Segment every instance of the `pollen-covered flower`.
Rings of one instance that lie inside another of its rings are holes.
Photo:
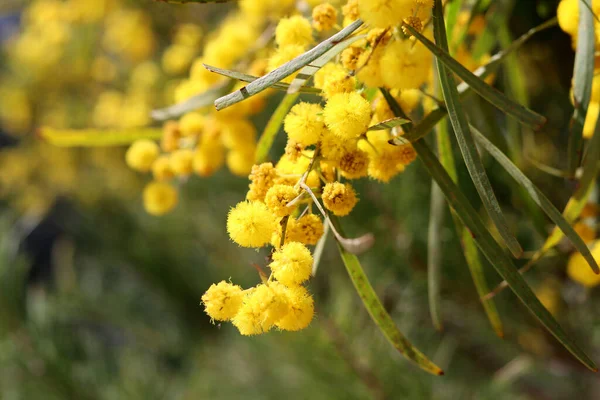
[[[315,214],[306,214],[297,219],[291,219],[288,222],[288,230],[286,233],[286,239],[302,243],[306,245],[316,245],[319,240],[322,236],[324,232],[323,222],[319,216]],[[290,230],[290,221],[293,221]]]
[[[363,177],[367,175],[368,166],[369,162],[369,158],[367,153],[361,150],[355,148],[355,150],[345,153],[341,158],[339,162],[339,168],[343,176],[349,179],[357,179]]]
[[[172,186],[166,183],[160,182],[151,182],[144,188],[143,195],[143,201],[145,210],[152,215],[158,216],[166,214],[176,206],[178,199],[178,195],[176,189]]]
[[[150,140],[142,139],[134,142],[129,148],[126,153],[126,162],[129,167],[140,172],[146,172],[150,171],[154,162],[159,157],[160,150],[157,144]]]
[[[232,320],[233,325],[237,327],[239,331],[242,335],[254,335],[268,332],[274,325],[278,321],[289,312],[289,307],[288,298],[283,289],[275,283],[264,284],[259,285],[247,294],[243,300],[242,306]]]
[[[179,121],[179,129],[182,136],[196,136],[202,133],[203,128],[205,123],[205,117],[197,112],[189,112],[181,117]]]
[[[249,178],[251,182],[249,188],[246,198],[251,201],[263,201],[267,192],[274,184],[275,178],[277,177],[277,173],[272,163],[268,162],[253,166]]]
[[[432,4],[430,0],[420,1],[422,0],[358,0],[358,5],[360,17],[368,24],[374,27],[385,28],[398,25],[406,18],[410,16],[416,16],[423,20],[427,19],[431,12]]]
[[[313,259],[309,250],[302,244],[298,242],[289,242],[273,253],[273,262],[269,265],[275,278],[280,282],[288,286],[298,285],[309,279],[312,269]]]
[[[341,54],[341,62],[343,67],[349,70],[356,70],[358,66],[359,59],[361,55],[364,51],[361,47],[355,46],[351,46],[343,50]]]
[[[358,200],[355,192],[351,185],[347,183],[345,184],[338,182],[325,184],[322,195],[322,199],[325,207],[336,215],[339,216],[344,216],[350,213],[356,204]]]
[[[275,40],[278,46],[283,47],[292,45],[305,47],[312,43],[313,39],[311,25],[309,21],[301,16],[293,16],[289,18],[284,18],[280,20],[276,28],[275,35]]]
[[[306,328],[312,320],[314,316],[314,302],[312,297],[308,291],[303,286],[295,286],[287,288],[286,292],[289,306],[289,310],[276,324],[277,327],[283,330],[292,331],[298,331]]]
[[[369,102],[356,92],[349,93],[341,93],[333,95],[328,101],[324,110],[324,119],[327,126],[332,133],[342,139],[346,140],[356,138],[362,134],[367,130],[371,117],[371,108]]]
[[[587,262],[581,254],[578,252],[572,255],[569,259],[567,267],[567,275],[573,280],[586,287],[591,288],[600,285],[600,275],[594,273],[591,269]],[[591,248],[592,255],[596,261],[600,261],[600,241],[595,241]]]
[[[254,202],[245,201],[239,203],[230,210],[227,221],[227,230],[232,240],[241,246],[246,247],[253,247],[257,248],[269,243],[273,231],[277,228],[275,216],[270,212],[264,203],[254,201]]]
[[[396,40],[386,46],[381,59],[380,67],[381,75],[386,86],[399,89],[411,89],[418,88],[429,80],[432,62],[432,56],[425,46],[420,43],[414,43],[408,40]]]
[[[255,149],[253,144],[252,147],[246,148],[240,148],[229,151],[226,158],[226,162],[227,166],[232,173],[237,176],[243,177],[248,175],[251,171],[254,161]]]
[[[227,321],[232,319],[238,312],[242,304],[243,296],[242,289],[239,285],[234,285],[225,281],[222,281],[217,284],[212,284],[202,297],[202,301],[205,307],[205,311],[212,319],[220,321]]]
[[[193,164],[194,152],[190,149],[180,149],[173,152],[170,156],[170,165],[172,170],[175,175],[180,176],[185,176],[190,175],[193,171]]]
[[[267,191],[264,202],[269,210],[278,217],[289,215],[294,211],[295,207],[287,207],[287,204],[293,200],[298,196],[298,191],[293,187],[288,185],[276,184]]]
[[[312,14],[313,23],[312,24],[315,29],[320,32],[329,30],[333,28],[336,23],[337,19],[337,12],[336,8],[329,3],[323,3],[318,5],[313,9]]]
[[[284,120],[284,128],[289,138],[306,146],[316,143],[319,139],[327,130],[322,116],[323,110],[320,105],[312,103],[301,102],[292,107]]]
[[[169,157],[165,155],[158,157],[155,161],[152,166],[152,170],[153,176],[156,181],[167,181],[173,178],[175,174],[171,168],[170,161]]]

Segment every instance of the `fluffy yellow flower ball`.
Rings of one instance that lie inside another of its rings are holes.
[[[313,258],[307,247],[298,242],[289,242],[273,253],[273,261],[269,266],[273,272],[275,278],[280,282],[287,286],[291,286],[298,285],[309,279],[312,271]]]
[[[274,214],[279,217],[290,215],[295,209],[295,207],[287,207],[287,204],[293,200],[298,196],[298,191],[289,185],[277,184],[270,188],[267,192],[264,201],[268,209]]]
[[[270,212],[265,204],[260,202],[251,202],[245,201],[237,204],[234,208],[230,210],[227,221],[227,230],[232,240],[241,246],[257,248],[269,243],[273,232],[277,229],[277,224],[275,216]]]
[[[293,287],[289,287],[286,292],[288,298],[289,310],[276,324],[277,327],[283,330],[292,331],[298,331],[306,328],[312,320],[314,315],[314,302],[312,297],[308,291],[302,286],[295,286]]]
[[[196,136],[202,133],[205,123],[205,117],[197,112],[191,112],[182,116],[179,121],[179,129],[182,136]]]
[[[594,287],[600,284],[600,274],[596,274],[593,272],[588,264],[580,253],[574,253],[569,259],[567,267],[567,274],[571,279],[588,288]],[[600,262],[600,241],[596,241],[592,246],[591,251],[595,260]]]
[[[259,285],[250,292],[244,299],[242,305],[237,313],[232,320],[233,325],[237,327],[239,331],[242,335],[255,335],[267,332],[283,317],[289,312],[289,307],[288,298],[283,287],[275,282],[272,282],[267,285]]]
[[[323,110],[320,105],[311,103],[302,102],[293,106],[284,120],[284,128],[289,138],[305,146],[316,143],[327,130],[322,116]]]
[[[153,176],[156,181],[168,181],[174,177],[174,173],[171,167],[170,160],[168,156],[164,155],[157,158],[152,166],[152,170]]]
[[[141,139],[133,143],[126,152],[126,162],[129,167],[140,172],[146,172],[150,171],[154,162],[158,158],[160,151],[159,146],[153,141],[145,139]]]
[[[172,153],[170,157],[170,165],[172,170],[175,175],[180,176],[185,176],[190,175],[193,171],[193,162],[194,154],[193,150],[189,149],[179,149]]]
[[[313,26],[317,31],[321,32],[329,30],[333,28],[337,21],[338,11],[329,3],[318,4],[312,11]]]
[[[373,27],[385,28],[398,25],[406,18],[411,16],[415,16],[425,20],[431,12],[433,1],[429,0],[358,0],[358,8],[360,16],[365,22]]]
[[[212,284],[210,287],[202,297],[202,301],[205,307],[205,311],[212,319],[220,321],[227,321],[232,319],[238,312],[242,304],[243,298],[242,288],[240,286],[234,285],[225,281],[222,281],[217,284]]]
[[[385,49],[381,58],[380,67],[381,75],[386,86],[399,89],[413,89],[418,88],[428,81],[430,75],[432,62],[432,55],[421,43],[413,43],[409,40],[397,40],[390,43]]]
[[[344,154],[341,158],[339,162],[339,168],[343,176],[349,179],[357,179],[366,176],[368,168],[369,162],[369,158],[367,153],[359,149],[355,149]]]
[[[249,178],[251,182],[249,186],[249,190],[246,197],[251,201],[264,201],[267,192],[274,184],[274,182],[277,177],[277,173],[272,163],[268,162],[253,166],[250,173]]]
[[[355,191],[349,183],[343,184],[339,182],[335,182],[331,183],[327,183],[323,189],[322,198],[325,207],[336,215],[339,216],[344,216],[350,213],[358,201]]]
[[[324,110],[324,121],[331,132],[338,137],[345,140],[356,138],[367,131],[371,117],[371,107],[369,102],[356,92],[349,93],[338,93],[329,98]]]
[[[243,177],[248,175],[251,171],[255,159],[254,155],[255,155],[254,147],[247,149],[236,149],[229,151],[226,158],[226,162],[227,166],[232,173],[237,176]]]
[[[169,184],[161,182],[150,182],[145,188],[143,192],[143,199],[145,210],[150,214],[156,216],[161,216],[171,211],[176,206],[178,199],[177,190]]]
[[[275,40],[278,46],[282,47],[292,45],[302,46],[304,49],[313,41],[312,30],[310,22],[305,18],[299,15],[288,18],[284,18],[280,20],[276,28],[275,35]]]

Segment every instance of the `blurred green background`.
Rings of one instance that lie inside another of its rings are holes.
[[[342,221],[350,236],[371,232],[377,237],[375,247],[360,257],[370,280],[403,333],[447,372],[444,377],[432,377],[411,365],[395,352],[371,321],[354,290],[330,237],[317,275],[308,285],[316,300],[317,316],[309,328],[297,333],[275,332],[255,337],[241,337],[230,324],[212,325],[199,303],[202,293],[214,282],[231,278],[246,288],[260,280],[251,264],[263,260],[267,253],[238,248],[225,232],[226,211],[244,197],[248,182],[223,171],[207,179],[192,178],[181,188],[180,203],[174,213],[158,218],[147,215],[142,209],[140,192],[145,179],[126,169],[121,148],[95,150],[49,149],[30,133],[39,122],[34,115],[29,135],[17,135],[8,124],[1,125],[0,152],[0,250],[0,399],[459,399],[600,399],[600,380],[579,364],[537,324],[508,290],[496,297],[507,336],[498,339],[489,325],[476,294],[449,216],[442,232],[443,270],[442,309],[445,331],[434,331],[427,303],[426,258],[430,179],[418,161],[387,186],[363,179],[356,184],[361,200],[353,213]],[[526,133],[524,151],[530,158],[563,169],[568,122],[572,112],[569,97],[573,60],[570,38],[557,27],[536,35],[518,54],[532,108],[551,119],[543,133]],[[586,290],[566,278],[565,268],[570,249],[564,246],[557,254],[542,260],[526,278],[547,302],[552,302],[558,319],[594,360],[600,358],[600,293]],[[220,6],[180,6],[140,0],[127,2],[149,16],[159,46],[169,42],[170,28],[177,23],[196,21],[207,27],[219,21]],[[491,159],[485,159],[495,189],[515,232],[527,251],[539,249],[543,240],[510,183],[510,178]],[[38,108],[49,94],[69,103],[68,112],[94,107],[85,99],[101,90],[73,83],[49,89],[38,83],[27,86]],[[517,1],[509,22],[514,37],[554,16],[557,1]],[[552,176],[526,163],[523,169],[560,209],[574,189],[571,182]],[[0,35],[6,48],[18,30],[27,2],[9,1],[0,6]],[[498,134],[505,135],[506,121],[474,96],[468,107],[476,124],[483,115],[497,121]],[[19,80],[5,52],[0,87],[7,87]],[[491,287],[501,281],[487,263]],[[153,98],[153,106],[166,106],[164,99]],[[256,121],[260,130],[268,113]],[[502,90],[502,70],[496,80]],[[477,199],[473,187],[469,198]],[[282,142],[273,150],[281,153]],[[10,181],[22,179],[22,186]]]

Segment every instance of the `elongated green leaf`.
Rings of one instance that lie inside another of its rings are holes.
[[[130,144],[139,139],[150,139],[155,140],[161,138],[163,131],[159,128],[143,128],[121,129],[64,129],[42,128],[38,132],[39,136],[44,140],[53,145],[61,147],[101,147],[125,145]]]
[[[473,138],[470,132],[468,122],[460,101],[452,73],[438,57],[436,63],[441,87],[454,131],[466,165],[485,208],[511,253],[518,258],[522,255],[523,250],[515,237],[511,234],[488,178],[478,152]],[[443,17],[443,7],[440,0],[436,0],[434,8],[434,36],[437,44],[445,51],[448,47]]]
[[[410,120],[405,118],[399,117],[395,118],[392,118],[381,122],[368,128],[368,131],[382,130],[391,129],[397,126],[400,126],[407,123],[411,122]]]
[[[446,5],[446,26],[449,38],[451,42],[453,42],[454,30],[462,5],[462,1],[458,0],[453,0]]]
[[[584,365],[595,373],[597,369],[595,364],[579,347],[562,328],[550,313],[541,303],[518,271],[512,261],[495,241],[484,225],[475,210],[461,191],[453,182],[433,153],[424,141],[420,140],[412,144],[424,165],[443,191],[447,200],[465,225],[470,231],[478,247],[503,279],[507,281],[508,285],[517,296],[529,310],[564,347],[570,352]]]
[[[202,65],[209,71],[234,79],[245,82],[252,82],[259,78],[258,77],[240,72],[228,70],[223,69],[206,64]],[[317,88],[309,86],[302,86],[296,91],[303,93],[319,93],[322,91]],[[290,85],[283,82],[279,82],[271,86],[272,88],[277,90],[288,91]]]
[[[365,307],[373,320],[389,342],[406,358],[416,363],[419,367],[428,372],[435,375],[443,375],[444,372],[415,347],[411,344],[398,328],[391,317],[386,311],[369,281],[356,255],[352,254],[345,250],[343,246],[338,243],[338,248],[347,271]],[[332,220],[335,224],[337,229],[341,231],[340,225],[336,218],[332,216]]]
[[[312,276],[316,276],[317,271],[324,251],[327,238],[330,229],[329,224],[324,224],[324,231],[321,237],[317,243],[313,252]]]
[[[235,81],[231,80],[213,87],[206,91],[177,104],[161,109],[153,110],[150,115],[153,119],[161,121],[173,118],[177,118],[186,113],[200,108],[209,106],[220,96],[229,91],[233,88]]]
[[[474,239],[469,231],[463,224],[453,210],[452,217],[458,236],[461,240],[461,243],[467,264],[478,294],[480,298],[489,292],[489,288],[483,270],[480,258]],[[450,139],[450,134],[447,120],[443,120],[438,124],[437,137],[438,150],[440,161],[454,182],[459,185],[458,176]],[[490,299],[488,300],[482,300],[482,305],[493,329],[499,337],[503,337],[503,326],[497,309],[494,301]]]
[[[289,87],[288,93],[296,93],[317,71],[338,54],[355,42],[366,37],[366,35],[356,35],[335,45],[324,54],[303,68],[296,76]]]
[[[451,207],[455,212],[469,231],[477,246],[507,284],[527,308],[564,347],[570,352],[584,365],[595,373],[597,369],[595,364],[579,347],[562,328],[550,313],[541,303],[516,268],[512,261],[504,252],[488,231],[475,210],[461,190],[456,186],[444,168],[423,140],[412,143],[414,148],[429,173],[439,186]],[[399,107],[393,98],[386,97],[386,99],[397,116],[402,116],[396,112]],[[436,0],[437,6],[440,1]]]
[[[262,77],[250,83],[241,89],[215,100],[215,106],[218,111],[237,103],[258,93],[289,76],[315,60],[339,43],[354,32],[363,24],[362,20],[358,19],[337,33],[308,51],[281,66]]]
[[[509,159],[480,132],[471,125],[471,129],[476,139],[509,174],[524,187],[535,202],[561,230],[569,239],[586,260],[595,273],[600,273],[600,270],[589,249],[581,238],[574,230],[571,225],[548,199]]]
[[[557,24],[557,19],[553,18],[528,31],[516,40],[511,43],[511,45],[496,54],[484,65],[479,68],[473,73],[480,78],[484,79],[494,72],[506,58],[509,55],[518,49],[525,43],[535,34],[552,27]],[[405,133],[402,138],[402,143],[391,143],[398,144],[403,144],[406,140],[413,142],[427,135],[439,121],[447,116],[447,111],[444,107],[440,107],[433,110],[418,123],[410,131]],[[472,89],[464,82],[457,86],[461,101],[473,93]]]
[[[434,327],[439,331],[443,330],[443,323],[441,315],[441,277],[442,245],[441,234],[444,220],[445,204],[443,194],[435,182],[432,182],[431,191],[431,199],[429,219],[428,234],[427,270],[429,307],[432,320]]]
[[[586,0],[579,0],[579,22],[577,40],[577,45],[573,77],[574,82],[573,87],[573,99],[575,108],[574,113],[571,119],[569,140],[568,145],[568,170],[573,177],[576,170],[580,165],[582,156],[583,136],[583,130],[591,95],[595,63],[595,47],[594,16],[590,9],[586,7]]]
[[[522,123],[531,126],[535,129],[540,129],[546,122],[546,118],[516,102],[510,99],[504,94],[492,87],[453,58],[448,53],[447,47],[441,48],[436,39],[437,46],[424,36],[408,25],[404,25],[408,30],[436,56],[437,60],[458,76],[476,92],[496,107],[505,113],[514,117]],[[437,18],[433,18],[434,26],[439,25]],[[442,25],[444,32],[445,37],[445,29]]]
[[[280,130],[284,120],[287,114],[296,101],[299,96],[299,92],[294,94],[286,94],[276,109],[271,116],[258,142],[256,152],[255,159],[257,164],[263,163],[268,159],[268,155],[275,139]]]

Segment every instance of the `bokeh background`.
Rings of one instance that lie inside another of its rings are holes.
[[[426,260],[430,179],[418,161],[386,186],[364,179],[356,184],[362,200],[343,224],[349,235],[373,232],[377,244],[360,258],[370,279],[403,333],[446,371],[445,377],[432,377],[411,365],[395,352],[371,321],[354,290],[331,238],[316,276],[309,285],[316,298],[317,316],[309,328],[299,333],[275,332],[255,337],[241,337],[230,324],[212,325],[199,303],[202,293],[214,282],[232,277],[245,288],[260,280],[251,264],[264,262],[266,254],[240,248],[230,241],[225,230],[226,211],[243,197],[249,181],[222,170],[210,178],[191,178],[180,190],[180,201],[174,213],[158,218],[144,213],[140,193],[148,178],[130,171],[124,163],[124,148],[68,149],[53,147],[36,136],[38,126],[69,127],[107,126],[116,121],[124,127],[150,124],[149,110],[170,104],[173,88],[187,73],[189,62],[172,48],[177,32],[195,23],[205,33],[217,24],[230,5],[176,5],[148,0],[117,0],[109,13],[101,7],[107,0],[69,0],[73,15],[65,25],[53,11],[62,0],[3,0],[0,4],[0,372],[0,398],[5,399],[469,399],[600,399],[600,380],[581,366],[539,326],[508,290],[498,295],[497,302],[506,330],[503,340],[494,334],[480,305],[449,216],[442,234],[443,264],[442,310],[445,330],[437,333],[432,326],[427,303]],[[567,128],[572,109],[569,99],[574,56],[570,37],[556,27],[540,33],[524,46],[518,57],[531,107],[551,120],[542,134],[526,132],[524,150],[527,157],[559,169],[565,166]],[[569,279],[564,270],[572,248],[562,245],[557,253],[542,260],[526,277],[564,326],[596,360],[600,359],[600,293],[585,289]],[[484,161],[513,230],[528,252],[538,249],[552,225],[542,219],[536,227],[506,175],[491,159]],[[556,15],[557,0],[517,1],[509,21],[513,38]],[[573,184],[524,162],[524,170],[560,209],[574,190]],[[506,122],[486,104],[473,97],[468,103],[474,120],[493,119],[499,135],[506,135]],[[277,99],[255,121],[260,131]],[[187,50],[190,62],[201,48],[192,42]],[[501,280],[486,263],[492,287]],[[495,80],[501,90],[505,73],[501,70]],[[283,141],[272,151],[282,153]],[[474,187],[469,198],[477,199]]]

